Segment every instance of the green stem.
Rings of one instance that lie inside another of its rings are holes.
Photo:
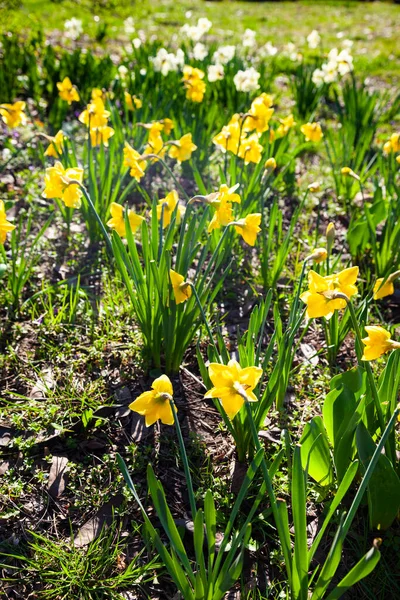
[[[142,156],[143,161],[144,160],[152,158],[156,158],[163,166],[167,171],[174,181],[177,186],[182,192],[188,202],[190,201],[190,199],[188,195],[172,171],[169,167],[161,157],[155,154],[147,154]]]
[[[107,248],[111,255],[113,254],[112,244],[110,238],[100,217],[96,210],[96,209],[91,199],[89,194],[84,186],[79,182],[75,180],[71,180],[69,184],[78,184],[83,193],[88,204],[90,209],[94,215],[98,223],[103,234],[104,238],[106,242]]]
[[[194,520],[197,512],[195,499],[192,482],[187,455],[180,426],[175,407],[173,400],[170,400],[170,404],[171,408],[174,418],[180,450],[181,457],[182,461],[187,485],[192,515],[192,519]]]
[[[195,287],[193,283],[189,282],[192,290],[194,294],[195,298],[203,319],[204,323],[205,324],[210,341],[216,352],[217,356],[219,355],[217,347],[214,341],[212,332],[206,316]]]
[[[382,436],[385,430],[385,426],[382,409],[371,366],[367,360],[363,365],[365,368],[371,392],[373,397],[381,431]],[[361,333],[360,329],[352,302],[350,300],[347,304],[349,309],[358,344],[361,349],[363,347]],[[385,448],[388,457],[391,461],[393,463],[392,455],[390,446],[388,443]]]
[[[283,552],[289,582],[291,582],[292,577],[291,568],[291,556],[290,549],[285,542],[286,538],[284,534],[283,525],[277,505],[277,503],[267,465],[265,460],[265,456],[263,455],[261,466],[263,475],[271,505],[272,510]],[[261,445],[258,437],[258,433],[255,425],[251,408],[247,400],[245,402],[248,419],[250,423],[253,441],[257,451],[261,449]]]

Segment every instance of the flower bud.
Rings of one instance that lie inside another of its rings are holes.
[[[274,171],[276,169],[277,165],[275,158],[271,157],[266,161],[266,162],[264,166],[267,171],[270,172]]]
[[[358,181],[360,181],[360,177],[349,167],[343,167],[341,170],[341,174],[345,177],[351,177],[357,180]]]
[[[326,260],[328,253],[326,249],[324,248],[317,248],[304,260],[312,260],[317,264],[318,264]]]
[[[329,254],[330,256],[333,245],[335,237],[335,230],[334,223],[330,222],[327,227],[326,232],[327,244],[327,248],[328,256]]]

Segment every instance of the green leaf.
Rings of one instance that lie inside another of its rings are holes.
[[[380,552],[376,546],[373,546],[369,551],[350,571],[340,582],[328,596],[326,600],[337,600],[349,589],[354,586],[357,582],[364,578],[371,573],[379,561],[381,556]]]
[[[390,526],[396,517],[400,509],[400,480],[387,456],[381,454],[372,475],[367,489],[370,524],[371,528],[385,530]],[[362,422],[357,426],[356,437],[356,441],[360,459],[365,469],[367,468],[376,449],[376,447],[371,436]]]
[[[295,536],[293,570],[293,592],[297,600],[307,600],[308,592],[308,564],[307,557],[308,553],[307,540],[306,499],[306,493],[305,474],[302,467],[301,452],[300,446],[296,446],[294,452],[292,483],[292,508]]]
[[[323,422],[321,417],[317,416],[305,425],[302,436],[300,440],[301,450],[301,456],[303,468],[307,470],[308,474],[321,486],[331,486],[334,481],[334,476],[328,440]]]

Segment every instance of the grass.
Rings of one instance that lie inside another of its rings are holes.
[[[302,48],[306,36],[314,29],[323,33],[323,46],[327,50],[338,45],[340,39],[350,38],[355,41],[353,49],[356,57],[356,65],[360,72],[385,80],[389,84],[396,84],[400,73],[400,51],[397,43],[396,28],[398,20],[398,7],[394,4],[383,2],[370,2],[366,3],[338,0],[327,2],[247,2],[227,1],[217,2],[164,0],[158,3],[138,2],[128,5],[122,2],[103,3],[80,2],[79,7],[79,18],[83,20],[84,31],[93,38],[101,23],[107,25],[106,39],[124,39],[123,20],[129,16],[133,17],[137,30],[143,30],[147,35],[156,34],[162,39],[169,40],[186,21],[195,22],[199,17],[206,16],[213,22],[212,34],[225,43],[237,43],[246,28],[256,29],[258,40],[270,41],[279,48],[290,42]],[[65,20],[76,15],[76,3],[68,0],[53,2],[38,0],[25,0],[17,10],[13,9],[5,13],[1,30],[21,30],[43,28],[47,33],[54,29],[63,30]],[[184,16],[190,11],[191,17]],[[99,17],[99,22],[93,19]]]

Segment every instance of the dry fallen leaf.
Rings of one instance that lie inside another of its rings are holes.
[[[57,456],[53,455],[49,474],[48,485],[48,491],[50,495],[54,498],[60,497],[62,494],[65,488],[67,477],[67,472],[68,458],[64,456]]]

